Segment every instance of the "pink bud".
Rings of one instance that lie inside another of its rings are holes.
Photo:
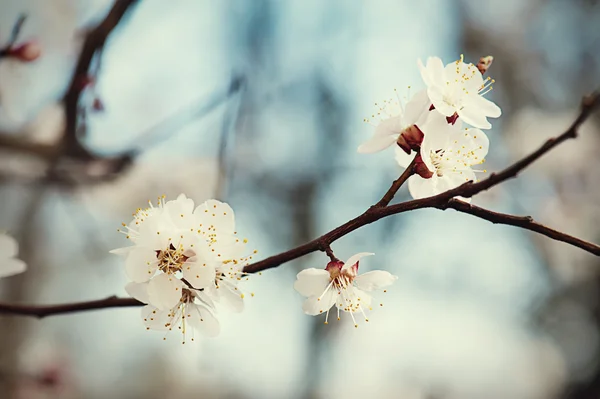
[[[492,64],[493,60],[493,56],[484,56],[486,57],[481,57],[477,65],[476,64],[477,69],[481,72],[482,76],[487,71]]]
[[[24,62],[30,62],[34,61],[39,58],[42,52],[41,46],[35,41],[31,41],[9,49],[9,55],[18,59]]]

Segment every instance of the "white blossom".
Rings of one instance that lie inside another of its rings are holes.
[[[176,200],[168,201],[160,198],[156,207],[151,204],[149,208],[137,210],[131,223],[125,225],[127,237],[135,244],[131,247],[118,249],[113,252],[126,254],[125,268],[128,276],[136,283],[148,282],[148,303],[161,310],[171,310],[181,301],[183,289],[192,289],[203,290],[215,301],[223,300],[239,312],[243,309],[243,296],[236,286],[243,276],[242,269],[252,257],[245,256],[247,240],[241,240],[236,236],[233,210],[227,204],[214,200],[210,200],[194,208],[194,202],[182,194]]]
[[[360,145],[358,148],[358,153],[373,153],[381,151],[389,147],[395,143],[404,144],[401,135],[410,142],[402,147],[410,148],[411,137],[422,136],[418,131],[417,126],[425,120],[431,103],[427,95],[427,90],[422,90],[414,95],[404,108],[399,98],[397,101],[384,101],[378,112],[378,116],[382,118],[379,123],[375,126],[375,131],[371,139]],[[367,118],[365,122],[370,122]]]
[[[462,54],[460,59],[444,66],[440,58],[436,57],[429,57],[425,67],[419,59],[418,64],[424,81],[427,86],[427,93],[436,110],[446,117],[452,117],[455,113],[465,122],[475,127],[488,130],[491,126],[486,117],[498,117],[502,114],[499,106],[483,97],[492,89],[494,81],[489,77],[484,80],[482,75],[475,65],[464,63]]]
[[[489,146],[488,138],[481,130],[473,128],[463,128],[459,119],[454,125],[447,123],[446,118],[438,113],[431,113],[427,121],[423,126],[424,136],[420,152],[423,163],[431,173],[431,177],[425,178],[418,174],[411,176],[408,181],[409,190],[413,198],[417,199],[436,195],[456,187],[468,181],[476,181],[475,172],[478,170],[473,170],[472,166],[483,163],[487,154]]]
[[[18,243],[14,238],[6,234],[0,233],[0,278],[15,275],[24,272],[26,269],[26,263],[16,257],[18,253]]]
[[[304,312],[309,315],[316,315],[326,312],[325,322],[327,325],[329,312],[332,306],[337,306],[338,321],[340,318],[340,311],[349,312],[356,327],[357,325],[354,313],[360,312],[368,322],[365,310],[371,310],[371,297],[367,292],[383,288],[392,284],[398,278],[385,271],[377,270],[358,275],[359,260],[364,256],[373,255],[372,253],[359,253],[349,258],[346,262],[334,261],[329,263],[325,269],[308,268],[298,273],[294,287],[299,293],[307,298],[303,305]]]

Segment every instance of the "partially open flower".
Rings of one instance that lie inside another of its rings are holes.
[[[358,276],[359,260],[365,256],[374,255],[371,253],[359,253],[349,258],[347,262],[335,261],[329,263],[325,269],[308,268],[298,273],[294,288],[302,295],[309,298],[303,304],[303,311],[309,315],[315,315],[326,313],[325,323],[327,324],[329,311],[336,304],[338,320],[340,320],[340,311],[349,312],[357,328],[357,324],[353,313],[360,312],[368,322],[366,311],[371,309],[371,297],[367,292],[383,288],[392,284],[398,278],[385,271],[372,271]]]

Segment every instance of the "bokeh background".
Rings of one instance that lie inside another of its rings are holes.
[[[498,81],[488,96],[503,108],[502,118],[493,121],[487,170],[498,170],[567,128],[576,115],[580,98],[600,83],[600,2],[593,0],[374,0],[221,0],[137,1],[110,35],[103,52],[91,63],[89,84],[80,98],[76,130],[66,127],[63,97],[71,82],[84,38],[114,7],[110,0],[0,0],[0,48],[5,46],[20,15],[27,15],[17,42],[38,41],[43,55],[32,64],[0,58],[0,228],[19,238],[22,258],[31,265],[27,273],[0,281],[0,299],[5,302],[41,304],[87,300],[125,294],[123,260],[107,252],[126,243],[116,228],[149,199],[165,194],[172,198],[182,192],[200,202],[211,197],[225,200],[234,207],[239,230],[264,257],[306,242],[357,215],[378,200],[399,173],[391,150],[371,156],[356,154],[356,146],[371,136],[373,128],[361,121],[373,113],[377,101],[423,87],[415,60],[437,54],[447,63],[463,54],[470,63],[489,53],[496,57],[489,74]],[[242,314],[220,313],[221,336],[182,345],[179,339],[144,330],[137,308],[112,309],[40,319],[0,317],[0,398],[315,398],[490,399],[600,398],[600,261],[581,250],[511,227],[495,225],[454,211],[423,210],[388,218],[361,229],[333,244],[336,255],[343,259],[363,250],[377,253],[360,264],[362,269],[385,269],[400,277],[381,299],[384,303],[356,330],[347,319],[325,326],[322,318],[305,316],[301,310],[302,299],[292,288],[296,272],[307,267],[324,267],[327,257],[316,253],[267,272],[246,283],[255,294]],[[475,203],[500,211],[531,215],[541,222],[590,241],[600,242],[600,157],[600,119],[596,114],[582,127],[580,137],[547,154],[517,179],[477,196]],[[404,187],[396,200],[410,198]]]

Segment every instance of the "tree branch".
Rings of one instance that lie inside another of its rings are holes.
[[[85,88],[83,81],[88,74],[89,69],[95,54],[102,50],[108,37],[116,27],[130,8],[138,2],[138,0],[117,0],[103,21],[95,28],[87,34],[74,72],[68,89],[63,99],[65,107],[66,124],[64,142],[66,152],[73,155],[77,154],[85,158],[88,154],[78,142],[77,126],[79,110],[78,106],[81,93]]]
[[[600,246],[577,238],[550,228],[537,222],[530,216],[518,216],[500,213],[485,209],[456,199],[452,199],[444,206],[438,208],[444,210],[450,208],[460,212],[470,214],[477,217],[491,222],[495,224],[502,224],[514,226],[533,231],[551,238],[555,240],[564,242],[582,249],[595,255],[600,256]]]
[[[377,204],[374,205],[374,207],[384,207],[388,205],[392,200],[397,192],[406,181],[414,172],[414,165],[416,160],[416,156],[407,167],[398,179],[394,181],[392,185]]]
[[[72,313],[83,311],[120,307],[130,307],[143,306],[146,305],[132,298],[121,298],[112,296],[104,299],[82,302],[61,304],[57,305],[32,305],[10,304],[0,304],[0,314],[4,314],[28,316],[32,316],[40,319],[47,316]]]
[[[469,182],[449,191],[431,197],[408,201],[393,205],[387,205],[412,172],[406,171],[395,181],[379,202],[360,215],[325,234],[305,244],[246,266],[243,272],[254,273],[275,267],[316,251],[326,252],[329,256],[333,255],[330,248],[331,243],[361,227],[386,217],[418,209],[430,208],[443,209],[451,208],[492,222],[520,227],[575,246],[594,254],[600,256],[600,247],[542,225],[530,218],[498,213],[454,199],[455,196],[470,197],[516,176],[521,171],[560,143],[570,138],[575,138],[579,127],[600,103],[598,92],[583,99],[580,113],[571,126],[562,134],[547,141],[537,150],[503,170],[476,183]],[[141,302],[131,298],[111,297],[101,300],[58,305],[45,305],[41,306],[0,304],[0,314],[7,314],[33,316],[40,318],[51,315],[115,307],[143,306]]]

